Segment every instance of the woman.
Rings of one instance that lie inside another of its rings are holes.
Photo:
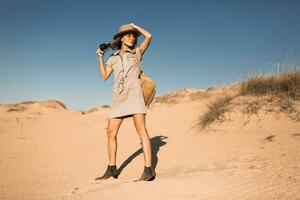
[[[144,54],[150,43],[152,38],[151,34],[142,28],[132,23],[120,26],[119,32],[116,33],[113,38],[112,47],[117,50],[111,55],[106,63],[105,69],[103,57],[106,50],[103,53],[98,47],[97,53],[99,57],[101,79],[106,81],[114,70],[114,81],[112,103],[109,114],[107,133],[108,151],[109,162],[106,171],[103,176],[94,179],[97,180],[106,179],[110,177],[118,178],[119,173],[116,168],[117,133],[124,118],[133,117],[135,127],[142,144],[145,164],[143,173],[141,177],[135,181],[149,181],[154,180],[156,175],[155,171],[151,166],[151,145],[148,133],[145,125],[146,109],[139,77],[141,70],[136,59],[142,60],[142,55]],[[137,40],[141,34],[144,36],[144,40],[139,47],[136,48]]]

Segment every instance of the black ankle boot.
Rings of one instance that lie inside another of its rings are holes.
[[[143,173],[139,179],[135,180],[134,181],[134,182],[141,181],[151,181],[155,179],[156,174],[154,169],[151,168],[153,167],[148,167],[144,166],[144,170]]]
[[[111,165],[113,166],[108,165],[106,171],[103,176],[95,178],[95,180],[100,180],[107,179],[112,176],[113,178],[117,179],[119,174],[118,174],[117,170],[116,165]]]

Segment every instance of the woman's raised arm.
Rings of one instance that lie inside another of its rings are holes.
[[[152,39],[152,35],[147,31],[139,26],[135,25],[134,23],[130,23],[134,29],[135,29],[141,33],[143,35],[144,35],[145,38],[143,42],[141,43],[140,48],[141,54],[143,54],[146,50],[150,44],[150,43]]]

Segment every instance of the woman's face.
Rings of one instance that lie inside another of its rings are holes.
[[[124,35],[121,40],[125,45],[129,47],[133,47],[135,45],[136,39],[136,34],[132,32],[131,32],[124,34]]]

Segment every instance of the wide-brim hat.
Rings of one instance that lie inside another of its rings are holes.
[[[133,28],[131,24],[124,24],[120,26],[119,30],[113,37],[114,40],[116,40],[123,35],[129,32],[135,32],[138,38],[141,34],[141,33],[135,29]]]

